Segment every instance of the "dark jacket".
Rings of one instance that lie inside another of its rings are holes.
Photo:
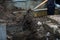
[[[55,0],[55,3],[60,5],[60,0]]]

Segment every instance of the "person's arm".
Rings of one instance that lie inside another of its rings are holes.
[[[44,1],[35,7],[34,9],[36,9],[46,3],[48,0],[46,0]]]

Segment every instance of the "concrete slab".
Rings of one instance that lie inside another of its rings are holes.
[[[56,21],[60,24],[60,15],[52,15],[47,17],[50,18]]]

